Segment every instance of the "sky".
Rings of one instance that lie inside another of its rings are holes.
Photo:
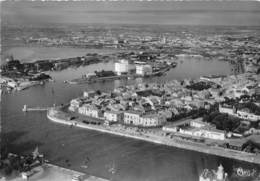
[[[46,25],[58,23],[61,24],[77,24],[84,25],[96,23],[99,24],[139,24],[143,25],[148,24],[171,25],[224,25],[247,26],[260,26],[260,2],[252,1],[247,2],[229,1],[205,1],[201,2],[197,1],[181,2],[122,2],[113,2],[109,1],[103,2],[85,2],[15,2],[6,1],[1,4],[2,7],[1,14],[3,24],[20,25],[36,25]]]

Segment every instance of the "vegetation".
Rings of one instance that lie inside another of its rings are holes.
[[[198,83],[194,83],[190,85],[187,85],[186,88],[194,90],[200,91],[211,88],[211,85],[209,83],[203,82],[196,82]]]
[[[215,125],[217,129],[224,130],[230,132],[228,131],[233,131],[240,125],[241,119],[233,117],[228,116],[228,114],[223,114],[218,112],[214,112],[212,113],[203,117],[203,121],[211,123]]]
[[[237,108],[240,109],[246,109],[251,112],[257,115],[260,115],[260,107],[255,104],[251,102],[246,102],[248,103],[242,103],[237,105]]]

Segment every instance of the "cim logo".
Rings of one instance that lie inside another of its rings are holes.
[[[258,174],[257,173],[256,169],[244,169],[240,167],[236,168],[233,169],[235,174],[240,177],[254,177]]]

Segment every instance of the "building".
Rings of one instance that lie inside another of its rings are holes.
[[[139,126],[146,127],[155,127],[162,126],[166,121],[166,117],[163,116],[159,114],[145,114],[140,117]]]
[[[152,66],[147,64],[143,65],[144,64],[137,64],[136,67],[136,74],[139,75],[143,76],[147,75],[151,75],[152,73]]]
[[[119,61],[115,63],[115,71],[117,75],[122,75],[120,74],[128,73],[129,67],[129,65],[128,60],[122,59],[123,60],[119,60]]]
[[[166,121],[166,117],[161,114],[155,113],[148,113],[144,114],[139,111],[128,111],[124,112],[124,124],[126,124],[143,127],[155,127],[162,126]]]
[[[79,107],[83,104],[83,101],[81,99],[77,98],[78,99],[72,99],[70,102],[69,110],[72,111],[77,111]]]
[[[178,127],[174,125],[166,125],[164,126],[163,126],[162,130],[168,132],[173,132],[174,133],[178,131]]]
[[[14,81],[10,81],[7,83],[7,87],[8,85],[9,87],[14,88],[18,86],[18,83]]]
[[[209,123],[207,123],[202,121],[203,118],[199,117],[201,118],[194,119],[190,121],[190,126],[198,128],[203,128],[201,127],[209,126]]]
[[[138,111],[128,111],[124,112],[124,124],[135,125],[139,125],[140,117],[142,113]]]
[[[187,119],[186,126],[184,122],[183,121],[182,125],[175,125],[176,127],[175,132],[177,130],[182,134],[191,136],[204,138],[218,140],[225,140],[226,136],[226,135],[225,131],[219,130],[218,131],[215,127],[208,123],[202,121],[202,118],[196,118],[198,119],[188,120]],[[170,130],[167,128],[165,128],[165,130]],[[187,122],[189,122],[189,125],[187,125]],[[172,128],[171,131],[172,133]],[[179,126],[179,130],[178,128]]]
[[[84,91],[83,93],[83,97],[87,97],[88,98],[93,97],[97,94],[96,93],[95,91]]]
[[[242,119],[246,119],[251,121],[255,121],[253,122],[260,120],[260,115],[258,115],[251,113],[250,112],[245,110],[246,109],[238,110],[234,107],[222,105],[219,105],[219,112],[224,113],[230,114],[231,115]]]
[[[219,105],[219,112],[222,113],[226,113],[231,115],[235,114],[235,111],[233,107],[228,105]]]
[[[235,150],[242,151],[245,144],[244,141],[238,140],[230,140],[228,143],[228,148],[231,149]]]
[[[122,122],[123,120],[123,116],[124,114],[122,112],[118,111],[106,111],[105,110],[104,115],[105,120],[107,120],[111,122]]]
[[[81,114],[92,117],[98,118],[102,117],[102,111],[95,106],[93,105],[87,104],[83,104],[82,106],[78,108],[78,112]]]
[[[185,128],[181,128],[180,127],[179,132],[182,134],[198,137],[206,138],[210,139],[221,140],[225,140],[225,132],[220,130],[207,128],[208,127],[204,128],[192,128],[191,127],[184,129]]]
[[[253,121],[257,121],[260,120],[260,115],[257,115],[249,112],[244,109],[242,110],[237,110],[236,114],[239,118],[246,119]]]

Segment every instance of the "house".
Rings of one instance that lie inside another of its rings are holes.
[[[219,104],[219,112],[221,113],[234,114],[235,111],[233,106],[227,105],[224,104],[224,105]]]
[[[77,111],[79,107],[83,104],[83,101],[81,99],[77,98],[76,99],[72,99],[70,102],[69,110],[72,111]]]
[[[234,140],[230,140],[228,144],[228,148],[230,149],[239,150],[237,151],[242,151],[243,147],[245,143],[243,141],[239,140],[238,141]]]
[[[147,127],[154,127],[161,126],[166,122],[166,118],[164,115],[157,113],[146,113],[144,114],[139,111],[128,111],[124,112],[124,123],[136,126]]]
[[[95,106],[93,105],[87,104],[83,104],[82,106],[78,108],[78,112],[81,114],[92,117],[98,118],[102,117],[102,111]]]
[[[252,121],[256,121],[260,120],[260,115],[257,115],[249,112],[244,109],[240,110],[237,110],[237,111],[236,115],[241,118],[244,119],[248,119]]]
[[[235,116],[242,119],[246,119],[251,121],[255,121],[253,122],[260,120],[260,115],[257,115],[253,113],[251,113],[245,109],[237,110],[234,106],[233,108],[230,106],[225,106],[219,105],[219,112],[223,113],[227,113],[233,116]]]
[[[104,114],[104,118],[109,121],[112,122],[122,122],[123,120],[123,116],[124,114],[122,112],[118,111],[105,111]]]
[[[203,118],[199,117],[201,118],[194,119],[190,121],[190,126],[198,128],[203,128],[201,127],[209,126],[209,123],[207,123],[202,121]]]
[[[83,93],[83,97],[92,98],[96,95],[96,92],[94,91],[84,91]]]
[[[18,83],[14,81],[10,81],[7,83],[7,87],[8,85],[9,87],[14,88],[18,86]]]
[[[147,127],[155,127],[162,126],[166,121],[166,117],[160,114],[156,114],[156,113],[151,114],[147,113],[149,114],[145,114],[140,117],[140,123],[139,121],[140,126]]]
[[[178,131],[178,127],[174,125],[166,125],[164,126],[163,126],[162,130],[168,132],[173,132],[174,133]]]
[[[133,111],[129,110],[129,111],[124,112],[124,124],[135,125],[139,125],[140,123],[139,124],[140,120],[140,117],[142,113],[138,111]]]

